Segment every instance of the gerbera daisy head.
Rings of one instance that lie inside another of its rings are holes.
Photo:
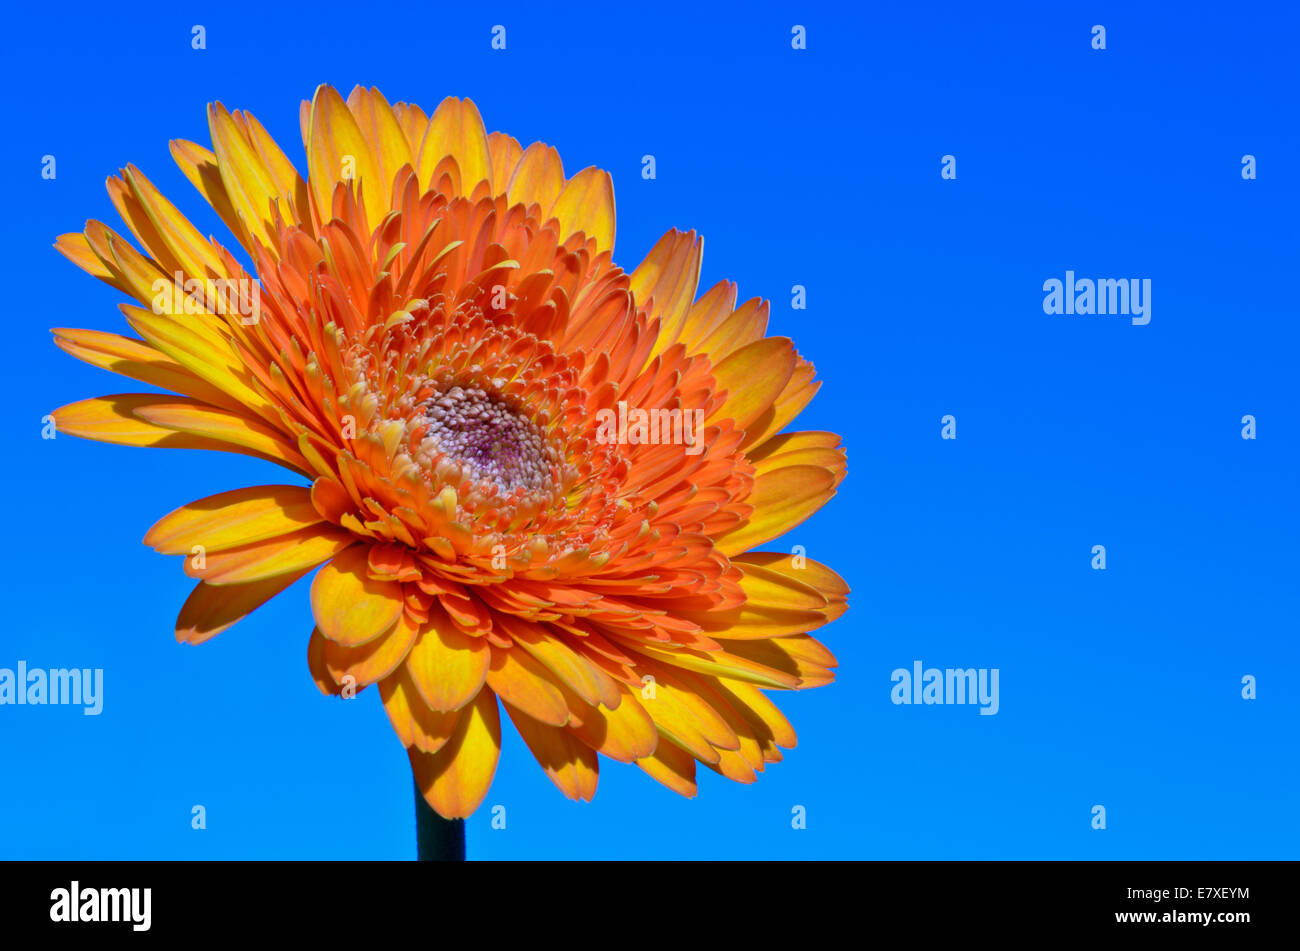
[[[308,175],[304,178],[252,115],[209,107],[212,148],[173,141],[173,157],[253,260],[252,274],[219,242],[205,237],[132,166],[109,180],[110,196],[144,253],[100,222],[56,244],[73,262],[135,299],[121,308],[136,336],[57,328],[55,342],[78,358],[170,392],[125,394],[75,402],[54,413],[60,431],[128,445],[223,449],[277,462],[304,481],[234,490],[184,506],[154,524],[145,540],[161,552],[182,555],[198,583],[179,614],[177,638],[194,644],[218,634],[314,568],[309,667],[322,692],[348,695],[374,684],[429,804],[447,818],[471,814],[489,790],[500,746],[501,707],[558,788],[575,799],[594,795],[600,755],[637,765],[676,792],[694,795],[696,762],[745,783],[794,743],[794,733],[766,693],[829,683],[834,657],[808,633],[844,613],[848,588],[832,570],[802,555],[754,551],[800,523],[831,498],[846,469],[837,435],[784,430],[816,393],[812,368],[784,337],[765,337],[768,306],[722,281],[697,298],[701,239],[670,230],[630,274],[613,264],[614,206],[610,176],[593,167],[567,178],[555,149],[486,131],[472,102],[447,98],[432,115],[359,87],[347,99],[323,85],[300,112]]]

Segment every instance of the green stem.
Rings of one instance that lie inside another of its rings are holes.
[[[466,857],[466,845],[464,821],[460,819],[452,820],[444,819],[431,808],[416,784],[415,791],[417,831],[417,857],[419,861],[464,861]]]

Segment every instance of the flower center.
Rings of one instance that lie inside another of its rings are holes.
[[[427,447],[456,465],[467,480],[495,484],[505,495],[539,493],[552,489],[552,468],[556,455],[535,423],[498,398],[477,387],[452,386],[429,400],[424,411],[427,427],[423,441]]]

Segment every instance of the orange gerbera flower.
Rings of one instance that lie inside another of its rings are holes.
[[[98,221],[55,245],[78,266],[136,299],[121,309],[138,338],[90,330],[55,329],[57,344],[77,358],[168,391],[85,399],[54,412],[60,432],[127,445],[221,449],[274,461],[308,482],[239,489],[191,503],[160,519],[144,540],[162,553],[183,555],[197,585],[179,613],[177,639],[196,644],[218,634],[314,568],[309,670],[327,695],[375,685],[428,803],[444,817],[466,817],[483,801],[498,762],[501,705],[549,777],[570,798],[593,797],[600,754],[637,765],[679,794],[694,795],[696,760],[736,781],[749,782],[796,737],[765,692],[827,684],[835,658],[807,633],[844,613],[848,588],[830,568],[794,555],[751,551],[802,522],[831,498],[846,469],[836,434],[782,431],[814,396],[813,370],[784,337],[764,337],[769,305],[756,299],[738,306],[735,284],[720,282],[696,301],[701,239],[670,230],[631,274],[612,264],[615,223],[611,178],[593,166],[567,179],[555,149],[486,131],[473,103],[447,98],[432,115],[358,87],[346,100],[324,85],[300,111],[308,174],[304,179],[252,115],[208,107],[213,148],[173,141],[172,156],[252,257],[258,281],[219,243],[204,236],[132,165],[107,182],[112,201],[145,253]]]

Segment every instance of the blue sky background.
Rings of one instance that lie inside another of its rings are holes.
[[[851,474],[832,504],[785,539],[839,570],[854,588],[850,613],[822,633],[842,664],[834,686],[778,698],[800,734],[800,746],[748,788],[701,770],[701,796],[683,801],[634,768],[607,763],[594,804],[570,804],[550,784],[509,726],[495,786],[468,828],[473,858],[1295,858],[1300,687],[1297,465],[1297,14],[1292,4],[1045,3],[973,5],[664,4],[587,8],[505,3],[386,11],[326,0],[306,7],[251,4],[14,7],[3,40],[6,208],[0,234],[8,295],[6,461],[0,473],[10,538],[0,558],[5,600],[0,667],[103,667],[106,708],[97,719],[72,708],[0,706],[0,858],[409,858],[414,852],[410,768],[372,690],[349,704],[320,697],[303,660],[311,621],[305,581],[203,647],[177,646],[172,624],[192,582],[139,539],[173,507],[228,488],[283,481],[275,467],[240,457],[40,439],[41,416],[72,400],[142,387],[72,360],[50,342],[53,325],[124,330],[116,292],[67,264],[49,245],[93,217],[120,228],[102,182],[132,161],[208,233],[228,235],[167,155],[170,137],[208,142],[205,103],[250,109],[299,161],[298,103],[320,83],[378,85],[388,98],[435,106],[446,94],[473,97],[491,129],[558,146],[570,173],[593,163],[612,171],[618,208],[617,262],[633,267],[666,228],[697,228],[706,238],[703,287],[725,277],[774,302],[770,332],[792,336],[826,383],[799,426],[843,433]],[[1151,278],[1152,322],[1142,328],[1121,318],[1045,316],[1042,283],[1069,268],[1082,276]],[[927,666],[999,668],[1002,708],[892,705],[890,672],[918,660]],[[807,311],[790,309],[791,285],[807,286]],[[489,806],[507,806],[507,829],[491,830]],[[957,156],[957,180],[940,179],[941,155]],[[656,155],[658,180],[639,178],[643,154]],[[1242,155],[1257,156],[1258,180],[1241,180]],[[507,51],[490,50],[490,29],[507,26]],[[790,49],[794,23],[807,26],[808,50]],[[957,417],[958,440],[939,439],[944,414]],[[207,27],[207,50],[190,49],[192,24]],[[1090,49],[1092,25],[1106,25],[1107,50]],[[42,155],[57,156],[57,180],[40,178]],[[1241,439],[1242,415],[1258,418],[1258,439]],[[1258,700],[1240,698],[1245,674],[1258,677]],[[1107,830],[1090,828],[1092,805],[1107,807]],[[190,829],[193,805],[207,808],[207,830]],[[1095,544],[1107,546],[1107,570],[1090,569]],[[807,830],[791,829],[792,806],[807,807]]]

